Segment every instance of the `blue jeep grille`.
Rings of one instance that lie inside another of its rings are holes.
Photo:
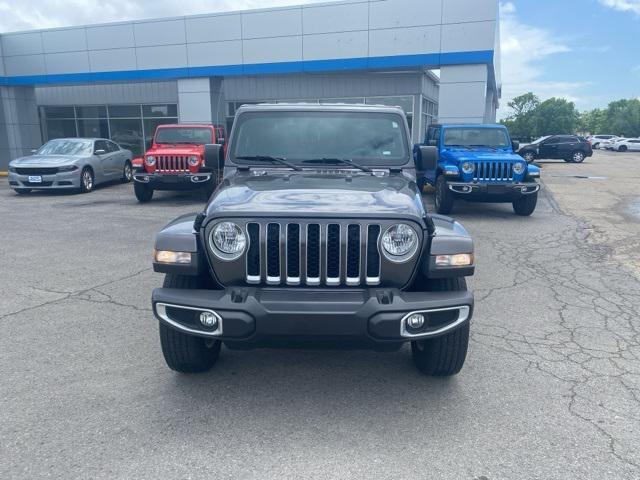
[[[475,169],[473,179],[477,181],[513,181],[513,162],[475,162]]]

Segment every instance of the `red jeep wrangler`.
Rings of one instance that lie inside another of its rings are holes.
[[[134,159],[132,163],[134,170],[133,174],[135,195],[140,202],[147,202],[151,200],[154,190],[183,190],[198,189],[204,191],[208,198],[219,182],[218,174],[223,170],[221,165],[205,165],[205,144],[221,144],[226,148],[224,127],[218,125],[196,124],[169,124],[157,126],[152,145],[143,157]]]

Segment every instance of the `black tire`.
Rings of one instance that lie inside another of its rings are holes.
[[[80,193],[87,193],[91,192],[94,188],[95,184],[95,179],[93,171],[90,167],[84,167],[80,174],[80,185],[79,189],[78,189]]]
[[[125,183],[129,183],[131,182],[133,178],[133,174],[131,162],[128,159],[125,163],[123,170],[122,182]]]
[[[447,186],[445,178],[442,175],[437,178],[435,189],[435,205],[437,213],[447,215],[452,211],[454,204],[454,196],[449,190]]]
[[[599,149],[599,147],[600,143],[596,143],[592,145],[592,148],[595,149]]]
[[[626,152],[628,149],[629,148],[625,145],[621,145],[618,149],[619,152]]]
[[[537,203],[538,196],[538,192],[531,194],[522,196],[513,202],[512,203],[513,209],[515,213],[520,216],[529,216],[535,211]]]
[[[24,195],[29,194],[32,190],[33,189],[25,188],[14,188],[14,191],[19,195]]]
[[[221,341],[186,334],[172,328],[160,322],[159,329],[161,347],[166,364],[172,370],[183,373],[201,373],[209,370],[218,360],[221,346]],[[197,289],[205,286],[201,278],[171,274],[167,274],[163,284],[165,288]]]
[[[154,190],[146,184],[135,182],[134,185],[134,192],[137,198],[140,203],[144,203],[148,202],[152,199]]]
[[[527,151],[522,154],[522,156],[525,160],[527,163],[531,163],[535,161],[536,157],[536,156],[535,152],[531,151]]]
[[[586,156],[584,152],[577,150],[573,152],[572,151],[570,162],[573,163],[581,163],[585,160]]]
[[[465,361],[468,347],[470,326],[470,322],[468,321],[453,331],[441,336],[424,340],[414,341],[411,344],[413,360],[415,365],[419,371],[426,375],[435,376],[451,376],[459,373],[463,366]],[[434,291],[467,291],[466,280],[460,276],[456,278],[435,279],[429,280],[429,290]]]

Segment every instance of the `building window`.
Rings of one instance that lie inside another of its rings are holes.
[[[156,127],[161,124],[178,123],[177,104],[155,104],[153,105],[117,105],[69,106],[47,106],[41,107],[41,118],[43,135],[46,140],[64,137],[90,137],[107,138],[132,151],[134,155],[139,156],[150,146]]]

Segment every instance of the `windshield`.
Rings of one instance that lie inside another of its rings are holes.
[[[470,147],[474,146],[479,147],[483,146],[497,148],[504,148],[510,146],[505,130],[498,128],[445,128],[444,147],[457,146],[463,146]]]
[[[283,158],[290,162],[303,162],[307,160],[334,159],[350,159],[361,165],[377,166],[398,165],[405,164],[409,158],[404,120],[401,115],[390,113],[331,111],[265,111],[263,112],[250,112],[239,115],[234,130],[233,150],[230,155],[238,163],[252,163],[251,160],[238,160],[239,157],[269,156]]]
[[[57,139],[49,141],[45,144],[37,151],[37,155],[92,155],[92,141],[88,140],[64,139]]]
[[[176,144],[209,144],[213,143],[212,134],[212,130],[204,127],[174,127],[170,128],[158,128],[155,138],[155,143]]]

